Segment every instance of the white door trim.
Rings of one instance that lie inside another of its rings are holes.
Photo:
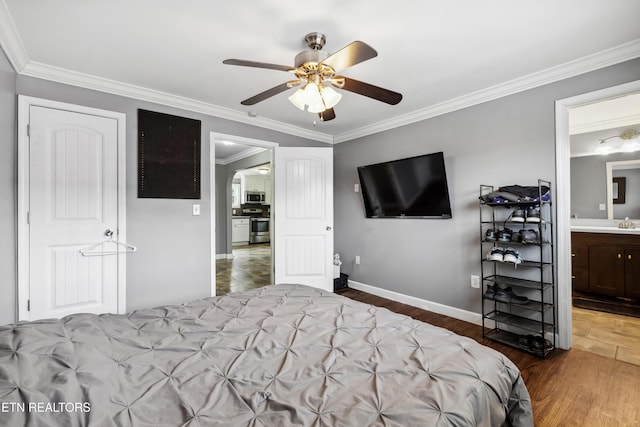
[[[211,283],[210,288],[211,296],[216,296],[216,261],[217,257],[216,244],[216,206],[215,201],[216,197],[215,174],[215,141],[229,141],[241,144],[271,149],[279,146],[279,143],[269,141],[243,137],[235,135],[210,132],[210,183],[210,229],[211,273]],[[271,210],[273,216],[274,213],[273,202]],[[273,230],[271,230],[271,238],[273,238]],[[273,244],[271,248],[273,260]],[[228,209],[227,216],[232,209]],[[271,161],[273,162],[273,149]],[[275,187],[273,191],[275,195]]]
[[[555,105],[556,129],[556,192],[557,226],[556,230],[557,238],[557,277],[558,307],[558,328],[559,348],[568,349],[572,347],[572,325],[571,270],[571,256],[570,187],[570,146],[569,123],[569,109],[583,105],[621,96],[640,91],[640,80],[556,101]]]
[[[126,242],[126,117],[124,113],[115,112],[32,97],[19,95],[18,100],[18,216],[17,254],[18,262],[18,302],[17,321],[29,320],[29,313],[27,307],[29,296],[29,226],[27,217],[29,210],[29,142],[28,127],[30,106],[36,106],[92,115],[113,119],[117,121],[118,148],[118,239]],[[126,257],[122,256],[119,263],[118,276],[118,313],[126,313]]]

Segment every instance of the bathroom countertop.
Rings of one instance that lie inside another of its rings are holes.
[[[580,232],[601,233],[624,234],[640,234],[640,228],[631,229],[621,228],[614,226],[585,225],[572,225],[570,229],[573,232]]]

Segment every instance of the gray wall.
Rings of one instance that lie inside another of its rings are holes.
[[[0,265],[0,325],[14,321],[16,317],[17,297],[16,272],[17,268],[16,257],[16,240],[17,228],[16,223],[17,155],[16,132],[16,74],[2,50],[0,50],[0,153],[0,213]]]
[[[640,219],[640,169],[630,169],[613,171],[612,176],[615,177],[626,177],[626,192],[625,203],[613,205],[613,219],[623,219],[627,217],[631,219]]]
[[[127,310],[181,302],[210,295],[210,263],[215,256],[211,252],[209,241],[210,232],[209,139],[210,131],[276,142],[283,146],[316,145],[317,142],[228,120],[119,96],[14,74],[3,55],[0,59],[0,95],[3,107],[0,120],[3,131],[3,150],[0,186],[0,199],[8,201],[0,208],[4,238],[0,248],[3,270],[3,279],[0,283],[1,305],[0,324],[16,320],[15,302],[16,298],[16,228],[14,216],[16,211],[16,155],[17,149],[16,132],[16,94],[20,94],[125,113],[127,121],[126,137],[127,141],[127,240],[138,247],[138,251],[127,258]],[[202,200],[137,199],[137,110],[140,108],[202,120]],[[217,225],[218,237],[215,247],[224,248],[226,244],[225,226]],[[201,203],[201,216],[191,216],[192,203]]]
[[[335,246],[343,261],[342,271],[358,282],[470,311],[480,312],[480,290],[470,288],[470,275],[480,273],[478,193],[480,184],[497,185],[520,184],[534,186],[539,178],[555,181],[555,101],[561,99],[639,79],[640,60],[634,60],[412,124],[337,145],[334,149]],[[356,166],[428,153],[444,151],[454,218],[447,220],[388,219],[365,219],[361,194],[354,192],[353,185],[358,182]],[[355,255],[361,256],[361,265],[354,265]]]
[[[608,217],[606,209],[603,211],[599,210],[599,204],[607,204],[606,185],[606,162],[633,160],[638,158],[638,153],[612,153],[614,154],[590,156],[574,157],[570,159],[571,177],[571,215],[581,219],[605,219]],[[633,199],[635,194],[627,194]],[[638,203],[634,206],[640,206]]]

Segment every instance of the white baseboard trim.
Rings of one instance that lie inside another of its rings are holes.
[[[436,313],[448,316],[460,320],[478,325],[482,325],[482,318],[481,314],[464,310],[438,303],[380,288],[350,280],[347,285],[351,288],[391,300]]]
[[[215,258],[216,260],[221,259],[233,259],[233,254],[216,254]]]

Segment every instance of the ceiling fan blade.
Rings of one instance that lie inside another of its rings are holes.
[[[295,70],[295,68],[288,66],[260,62],[244,60],[234,59],[227,59],[223,61],[223,64],[232,65],[245,66],[249,67],[270,69],[284,71],[286,72]]]
[[[320,120],[324,122],[335,119],[336,116],[333,108],[328,108],[330,109],[327,109],[322,112],[318,113],[319,115]]]
[[[355,41],[326,58],[322,63],[330,66],[337,72],[377,56],[377,51],[367,44],[360,41]]]
[[[266,99],[283,92],[289,89],[290,87],[288,83],[283,83],[279,85],[265,91],[245,100],[240,103],[243,105],[253,105]]]
[[[336,76],[334,81],[332,81],[332,85],[338,88],[362,95],[392,105],[398,104],[402,99],[402,94],[386,89],[374,85],[349,78],[340,76]]]

